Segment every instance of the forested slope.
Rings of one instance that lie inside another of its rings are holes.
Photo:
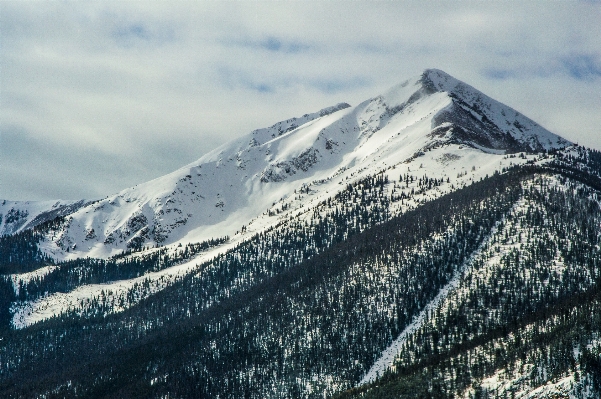
[[[594,395],[598,388],[599,285],[600,279],[598,177],[585,171],[594,165],[594,154],[583,153],[577,157],[558,155],[550,166],[522,166],[488,178],[396,216],[388,214],[391,182],[379,175],[351,185],[320,207],[311,222],[290,220],[199,266],[199,271],[115,315],[103,312],[115,304],[91,303],[84,314],[67,314],[22,330],[6,330],[0,345],[0,389],[6,397],[146,396],[217,397],[323,397],[343,392],[342,397],[410,397],[499,395],[531,391],[549,382],[564,382],[572,392]],[[353,389],[388,346],[454,278],[459,281],[400,347],[394,370],[373,384]],[[34,286],[43,287],[43,278]]]

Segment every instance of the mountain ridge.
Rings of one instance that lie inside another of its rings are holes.
[[[65,213],[72,220],[63,231],[55,234],[54,245],[48,247],[49,254],[59,259],[70,259],[83,256],[107,257],[128,249],[175,243],[189,235],[188,242],[204,240],[216,235],[213,230],[225,230],[226,235],[233,235],[264,211],[264,204],[273,203],[312,182],[331,178],[337,173],[349,175],[348,169],[361,169],[360,164],[376,164],[374,158],[397,152],[406,162],[433,148],[451,145],[465,145],[487,152],[507,153],[544,151],[567,146],[571,143],[553,134],[510,108],[500,104],[468,85],[439,70],[429,69],[420,75],[354,107],[341,103],[301,117],[288,119],[225,144],[186,166],[166,175]],[[290,185],[285,188],[268,187],[285,182]],[[400,140],[409,141],[408,145],[399,145]],[[226,186],[225,181],[231,181],[231,187]]]

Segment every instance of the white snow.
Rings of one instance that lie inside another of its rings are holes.
[[[53,271],[57,266],[45,266],[30,272],[18,274],[14,274],[8,275],[13,284],[15,290],[15,294],[19,296],[19,283],[26,284],[35,279],[43,277]]]

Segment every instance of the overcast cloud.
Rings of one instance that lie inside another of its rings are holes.
[[[256,129],[341,102],[356,104],[428,68],[442,69],[523,113],[567,139],[601,150],[601,1],[559,1],[299,2],[1,2],[0,9],[0,198],[15,200],[100,198],[171,171],[193,161],[220,144]]]

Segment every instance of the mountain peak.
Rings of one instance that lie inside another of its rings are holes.
[[[524,152],[535,152],[566,147],[572,143],[550,132],[514,109],[498,102],[471,86],[438,69],[426,69],[421,75],[397,85],[381,96],[387,104],[401,110],[418,103],[426,103],[434,97],[446,96],[450,102],[447,106],[437,111],[432,119],[432,138],[438,138],[438,142],[461,144],[485,150],[502,151],[506,153]]]
[[[434,68],[428,68],[423,71],[423,72],[421,76],[424,77],[431,79],[455,79],[455,78],[446,72],[442,70]]]
[[[420,77],[420,81],[424,87],[434,92],[450,92],[454,90],[457,86],[464,83],[455,78],[447,73],[441,70],[437,69],[426,69]]]

